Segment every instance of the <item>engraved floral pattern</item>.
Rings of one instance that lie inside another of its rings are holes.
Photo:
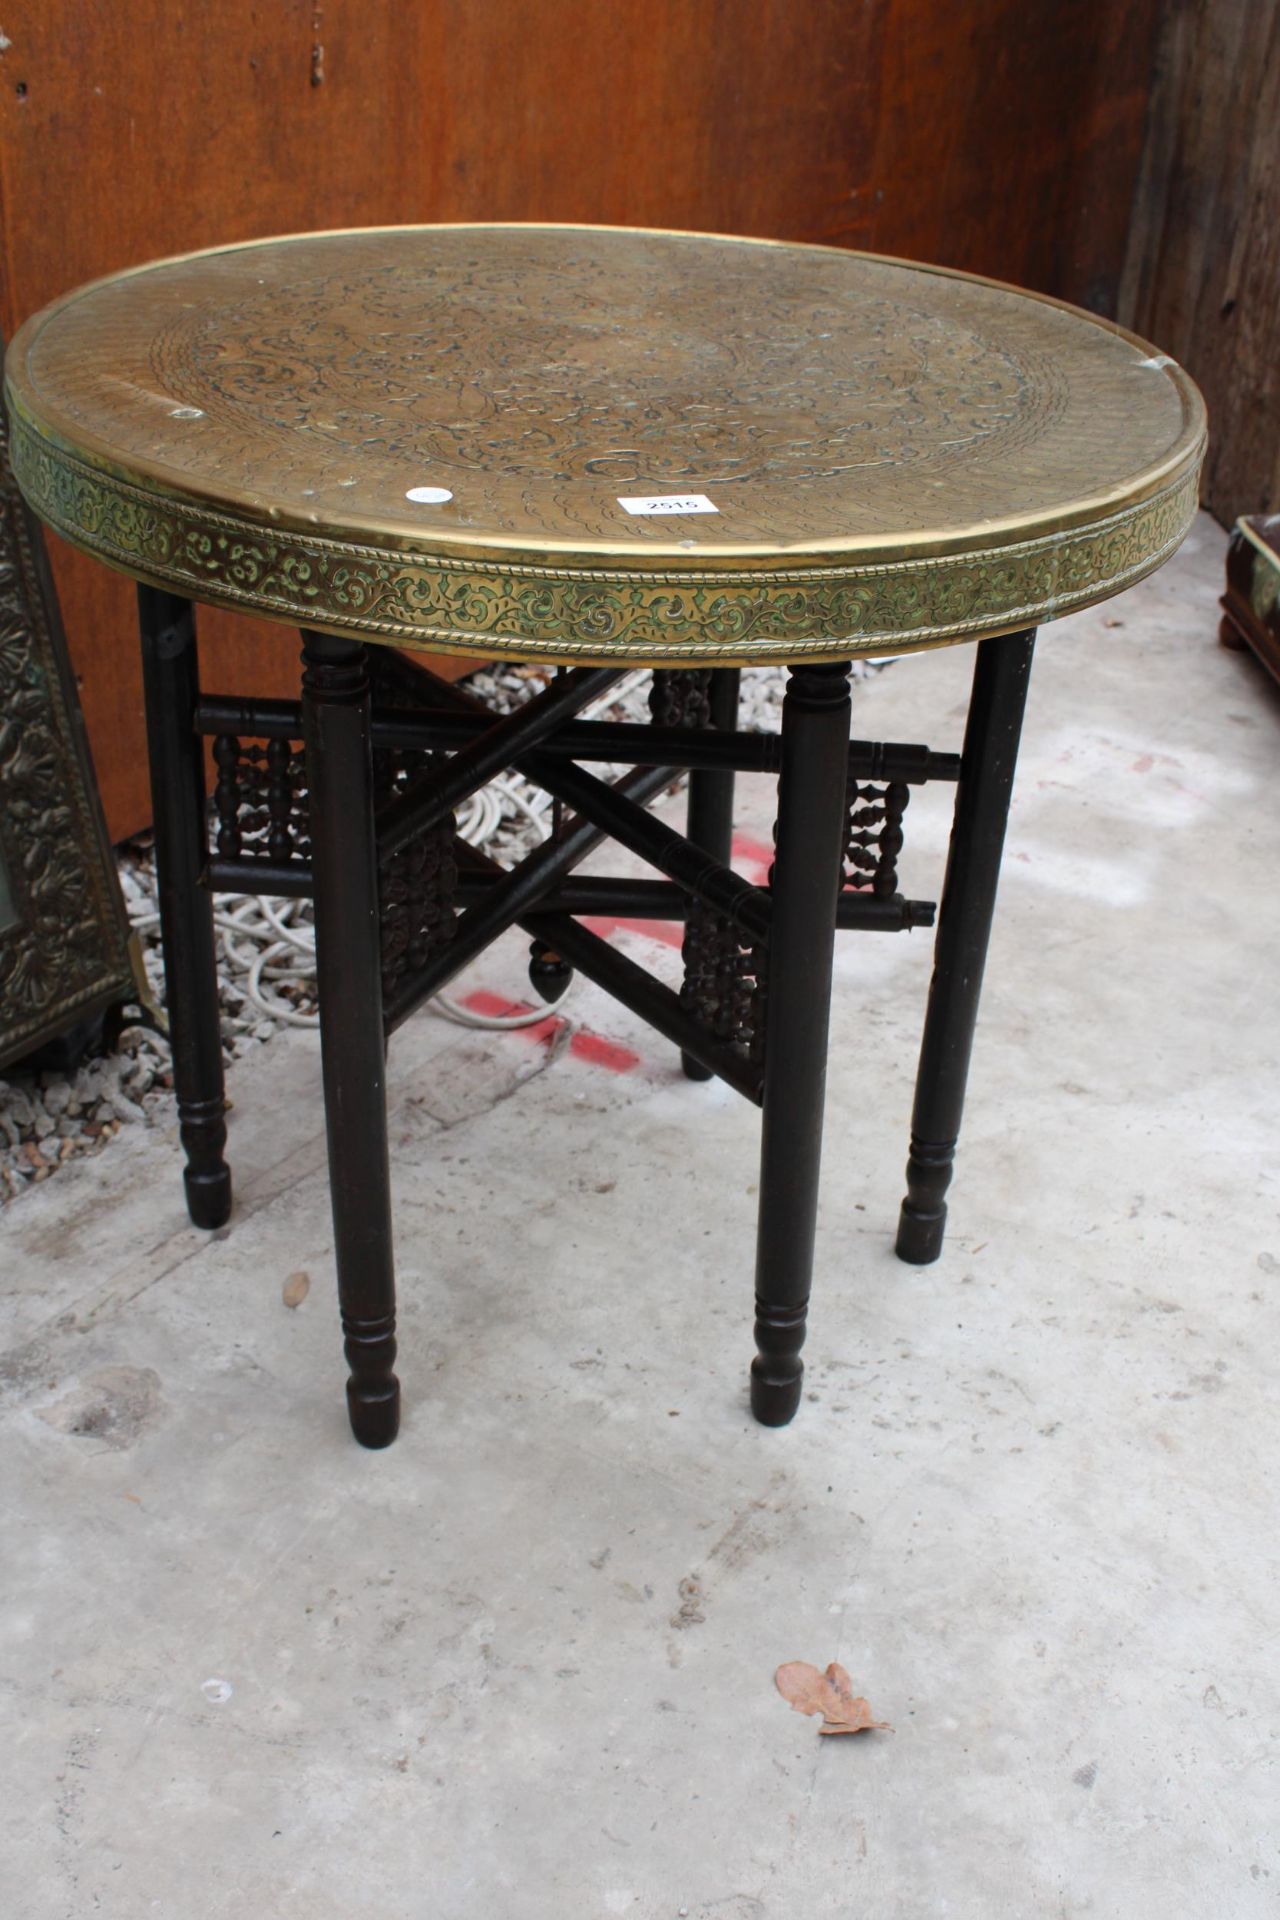
[[[350,456],[352,398],[358,393],[361,444],[409,471],[556,483],[594,476],[606,497],[641,478],[657,491],[704,483],[726,489],[779,472],[791,488],[859,468],[956,461],[993,436],[1003,451],[1027,414],[1027,380],[1014,354],[884,294],[862,300],[852,336],[849,309],[834,297],[807,301],[802,317],[761,313],[749,254],[733,332],[710,341],[694,327],[667,329],[659,355],[645,333],[629,334],[609,320],[640,303],[623,267],[571,332],[536,299],[536,261],[510,261],[499,275],[460,264],[438,292],[417,262],[386,261],[353,286],[351,272],[321,273],[293,289],[284,320],[275,288],[174,324],[157,355],[157,370],[235,419],[282,436],[305,433],[307,466],[318,492],[326,484],[325,454],[343,471]],[[1060,389],[1051,369],[1039,369],[1034,415],[1038,427]],[[751,352],[751,334],[769,325],[768,362]],[[465,342],[457,340],[460,308],[465,317]]]
[[[22,332],[8,374],[21,411],[52,440],[166,496],[207,499],[234,516],[403,545],[422,539],[462,558],[502,542],[517,556],[558,553],[568,565],[601,550],[641,567],[707,544],[749,567],[755,554],[814,556],[916,528],[962,546],[983,523],[1047,525],[1082,498],[1132,499],[1144,474],[1173,470],[1197,438],[1197,403],[1180,371],[1089,316],[991,284],[828,248],[612,230],[503,226],[407,229],[301,236],[163,262],[74,293]],[[618,495],[705,491],[717,514],[692,523],[627,514]],[[452,496],[424,513],[412,490],[427,483]]]

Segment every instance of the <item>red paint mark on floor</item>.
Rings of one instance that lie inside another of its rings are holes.
[[[1135,773],[1144,774],[1150,772],[1155,763],[1154,756],[1146,752],[1133,762],[1131,770]]]
[[[568,1050],[577,1058],[615,1073],[629,1073],[641,1064],[640,1056],[628,1047],[583,1028],[573,1033]],[[515,1001],[479,988],[463,997],[462,1004],[475,1013],[490,1017],[507,1017],[532,1010],[531,1003]],[[550,1013],[545,1019],[528,1026],[511,1030],[524,1038],[548,1045],[565,1023],[559,1016]]]
[[[570,1051],[576,1057],[615,1073],[626,1073],[632,1071],[641,1064],[640,1056],[627,1047],[588,1030],[577,1030],[570,1043]]]

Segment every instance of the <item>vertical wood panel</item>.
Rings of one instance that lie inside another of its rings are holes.
[[[1080,0],[1052,9],[1000,0],[650,0],[641,8],[604,0],[420,0],[396,7],[361,0],[113,0],[10,0],[2,23],[10,44],[0,57],[0,316],[7,328],[77,281],[170,251],[301,228],[431,219],[562,219],[679,226],[824,240],[984,271],[1111,310],[1122,257],[1158,0]],[[119,836],[146,817],[130,587],[51,542],[111,828]],[[276,691],[294,683],[293,644],[284,630],[208,613],[211,673],[230,686]]]
[[[1187,365],[1205,393],[1210,419],[1210,445],[1204,480],[1204,502],[1227,527],[1243,512],[1273,510],[1280,502],[1280,380],[1276,322],[1280,309],[1280,7],[1275,0],[1171,0],[1161,42],[1122,294],[1123,317]]]

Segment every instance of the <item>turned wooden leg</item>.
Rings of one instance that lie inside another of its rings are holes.
[[[695,769],[690,772],[687,815],[687,839],[726,866],[731,865],[735,779],[734,770]],[[709,725],[724,732],[736,729],[741,671],[736,669],[716,669],[709,675]],[[683,1074],[695,1082],[713,1079],[711,1071],[685,1051],[681,1053]]]
[[[303,712],[311,827],[322,1062],[339,1300],[346,1356],[350,1369],[347,1395],[352,1431],[363,1446],[380,1448],[393,1442],[399,1425],[399,1384],[395,1374],[395,1294],[390,1203],[377,863],[374,837],[369,682],[365,647],[359,643],[304,632]]]
[[[949,854],[935,944],[935,959],[918,1070],[905,1193],[895,1246],[899,1258],[913,1264],[929,1264],[941,1254],[947,1213],[945,1196],[952,1175],[994,907],[1035,636],[1029,631],[985,640],[978,647]]]
[[[231,1175],[222,1153],[226,1144],[225,1103],[212,899],[203,882],[208,853],[203,746],[193,723],[199,692],[194,612],[189,601],[140,585],[138,597],[156,865],[169,1023],[180,1134],[186,1160],[184,1179],[189,1217],[200,1228],[215,1229],[225,1224],[231,1211]]]
[[[849,664],[791,667],[782,720],[782,759],[778,793],[777,852],[772,878],[773,910],[767,961],[765,1069],[756,1282],[756,1357],[751,1370],[751,1406],[757,1420],[772,1427],[790,1422],[799,1404],[817,1215],[830,998],[837,901],[842,882],[850,711]]]

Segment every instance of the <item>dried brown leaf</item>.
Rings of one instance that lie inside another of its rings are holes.
[[[829,1706],[833,1704],[831,1684],[818,1668],[807,1662],[795,1661],[780,1666],[775,1675],[775,1683],[779,1691],[795,1711],[805,1714],[826,1714]]]
[[[309,1290],[310,1282],[309,1274],[304,1270],[299,1270],[290,1274],[283,1285],[282,1294],[283,1303],[290,1308],[297,1308],[305,1298]]]
[[[891,1730],[889,1723],[876,1720],[866,1699],[853,1694],[850,1677],[840,1664],[832,1661],[823,1673],[809,1662],[795,1661],[780,1666],[775,1675],[775,1685],[795,1711],[809,1715],[820,1714],[824,1717],[819,1734],[848,1734],[871,1730]]]

